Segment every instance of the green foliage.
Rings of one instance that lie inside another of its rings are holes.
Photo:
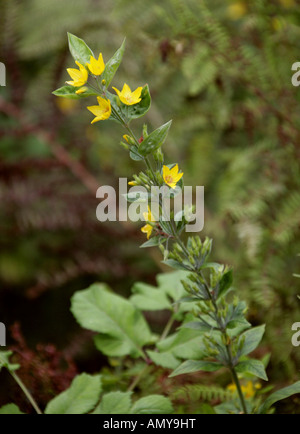
[[[145,344],[151,342],[152,336],[148,326],[142,314],[129,302],[125,299],[112,293],[107,286],[99,284],[95,284],[86,290],[77,292],[72,299],[72,312],[81,326],[85,328],[100,333],[95,338],[96,347],[105,354],[111,356],[119,356],[130,355],[135,358],[143,355],[142,348]]]
[[[20,366],[18,364],[12,363],[9,360],[13,353],[11,352],[13,351],[0,351],[0,372],[2,368],[5,368],[9,370],[10,371],[14,371],[18,370]]]
[[[246,360],[248,361],[243,361],[239,363],[236,367],[236,370],[238,373],[247,374],[253,375],[268,382],[268,378],[266,374],[264,365],[261,361],[255,360]]]
[[[123,393],[125,392],[112,392],[103,396],[101,402],[93,412],[93,414],[129,414],[131,406],[131,398],[132,392]]]
[[[243,344],[241,349],[239,353],[239,356],[247,355],[248,354],[255,350],[260,343],[265,332],[265,325],[261,325],[263,326],[256,327],[246,331],[241,335],[239,343]]]
[[[166,139],[170,128],[173,121],[169,121],[169,122],[163,125],[154,131],[147,137],[143,140],[138,149],[138,151],[142,156],[146,156],[149,154],[151,154],[155,151],[160,147],[162,146]]]
[[[131,414],[173,414],[173,408],[171,403],[169,399],[165,397],[157,395],[152,395],[139,399],[133,406],[131,410]]]
[[[215,387],[211,385],[207,386],[199,384],[191,384],[193,385],[188,385],[178,388],[180,389],[175,390],[171,397],[175,400],[179,400],[184,399],[192,401],[190,402],[209,401],[220,401],[224,402],[228,401],[232,399],[232,392],[219,387]]]
[[[0,414],[6,415],[15,414],[13,415],[20,414],[24,414],[25,413],[21,412],[19,408],[14,404],[7,404],[0,408]]]
[[[155,365],[174,370],[186,357],[192,361],[195,352],[196,363],[222,359],[225,366],[224,347],[230,343],[237,372],[266,379],[261,361],[244,359],[261,342],[264,326],[253,329],[245,316],[248,303],[250,321],[256,324],[267,323],[264,342],[272,351],[271,381],[290,383],[298,369],[299,356],[290,345],[290,326],[298,319],[299,309],[294,300],[298,290],[293,274],[298,265],[296,254],[300,251],[299,222],[299,130],[297,89],[292,88],[290,82],[290,66],[298,57],[298,14],[295,8],[264,1],[244,2],[245,11],[237,18],[232,16],[231,5],[221,1],[173,0],[154,1],[151,7],[142,0],[102,2],[100,15],[97,2],[74,1],[71,8],[65,8],[59,1],[31,0],[27,5],[11,0],[3,9],[3,16],[11,18],[0,44],[11,50],[26,85],[21,92],[19,82],[12,91],[12,100],[33,120],[39,114],[38,125],[50,124],[53,128],[62,117],[63,128],[58,126],[55,133],[66,149],[70,149],[74,158],[87,163],[102,181],[129,173],[135,161],[144,161],[140,149],[148,156],[145,141],[130,148],[131,162],[113,147],[119,131],[102,125],[99,134],[95,128],[85,144],[86,118],[75,108],[73,114],[53,117],[48,95],[55,81],[62,80],[67,61],[64,53],[66,29],[80,34],[99,51],[114,52],[126,32],[131,52],[120,69],[119,81],[151,82],[154,110],[146,116],[152,131],[166,118],[176,118],[166,146],[174,161],[177,157],[185,171],[186,183],[206,185],[206,214],[205,235],[214,234],[215,246],[212,255],[213,266],[209,266],[199,246],[185,246],[192,258],[187,258],[174,246],[172,237],[165,245],[165,264],[190,272],[179,278],[165,276],[166,286],[158,284],[157,288],[140,283],[135,286],[129,302],[112,299],[119,311],[131,313],[124,327],[108,308],[111,292],[99,291],[108,304],[103,308],[100,300],[79,300],[87,307],[79,315],[80,324],[99,333],[95,340],[98,348],[108,356],[120,356],[121,372],[130,357],[144,356],[142,348],[145,344],[147,354]],[[94,248],[87,240],[83,246],[66,240],[72,248],[63,262],[57,253],[63,234],[51,231],[51,242],[39,232],[32,243],[10,237],[15,228],[32,236],[32,229],[49,231],[49,211],[39,204],[46,188],[55,191],[53,185],[72,187],[74,180],[43,170],[43,176],[23,185],[28,208],[21,206],[17,219],[15,209],[18,204],[15,191],[5,177],[0,189],[6,205],[0,215],[7,228],[0,263],[0,276],[6,283],[24,283],[23,287],[56,287],[86,273],[86,269],[96,270],[96,280],[120,280],[115,287],[117,291],[127,291],[134,280],[142,279],[134,274],[138,266],[130,267],[133,245],[125,249],[118,233],[113,243],[107,242],[105,228],[99,238],[103,244]],[[11,173],[10,161],[17,163],[25,158],[50,156],[43,138],[23,137],[15,120],[7,117],[1,121],[5,126],[2,143],[6,173]],[[156,343],[140,311],[148,311],[150,326],[154,321],[151,312],[167,309],[172,321],[178,320],[182,328]],[[118,114],[127,122],[147,113],[151,102],[149,88],[144,86],[141,104],[125,108],[114,94],[106,93],[115,111],[111,118],[121,123]],[[69,34],[71,54],[85,64],[92,52],[82,39]],[[108,86],[123,56],[124,43],[107,65],[104,75]],[[74,218],[74,211],[63,210],[60,218],[61,205],[53,193],[53,215],[58,222]],[[242,409],[236,401],[216,407],[216,412],[239,413]],[[50,263],[41,257],[39,247],[51,243],[53,254]],[[54,94],[75,99],[74,89],[64,86]],[[230,291],[236,290],[247,302],[232,302]],[[231,270],[216,263],[225,260],[235,268],[234,287]],[[155,236],[143,246],[161,245],[162,236]],[[58,31],[49,35],[48,28],[55,16]],[[106,256],[113,255],[120,255],[116,263],[105,262]],[[167,235],[174,236],[168,225],[161,226]],[[86,203],[74,188],[77,203]],[[106,252],[98,261],[94,254],[99,250]],[[36,195],[38,205],[34,208],[29,199]],[[82,255],[89,247],[90,255],[86,263]],[[218,304],[212,320],[212,301]],[[98,317],[113,319],[109,326]],[[153,174],[145,172],[148,181],[153,182]],[[131,341],[135,326],[139,337]],[[140,259],[141,271],[149,265]],[[99,264],[103,264],[103,275],[99,276]],[[159,168],[154,174],[158,179],[162,172]],[[257,408],[246,402],[250,412]],[[90,223],[95,218],[82,214]],[[81,280],[73,288],[84,287]],[[75,96],[82,99],[92,92]],[[218,297],[211,300],[207,291]],[[277,401],[269,397],[271,407]],[[161,144],[155,139],[153,149]],[[277,397],[291,396],[282,392]],[[112,244],[110,253],[105,247]],[[39,95],[38,109],[35,96]],[[91,266],[91,257],[97,265]]]
[[[262,414],[266,413],[270,408],[273,405],[277,402],[285,399],[295,394],[299,394],[300,392],[300,382],[297,382],[297,383],[282,389],[272,394],[267,398],[259,409],[259,413]]]
[[[157,395],[150,395],[146,397],[142,398],[138,400],[132,404],[131,395],[133,394],[130,392],[112,392],[103,396],[102,400],[98,407],[94,410],[93,414],[169,414],[173,413],[173,408],[171,403],[169,399],[163,396]]]
[[[97,95],[97,93],[91,89],[87,89],[84,93],[80,94],[76,94],[76,88],[72,86],[68,85],[67,85],[60,88],[53,92],[53,95],[60,97],[71,99],[75,99],[74,100],[88,97]]]
[[[98,401],[101,393],[101,376],[93,376],[86,374],[81,374],[74,379],[70,388],[65,391],[49,402],[45,411],[46,414],[85,414],[93,409]]]
[[[68,33],[69,50],[74,60],[79,62],[80,64],[84,66],[85,66],[87,62],[88,64],[90,61],[91,56],[95,57],[92,51],[83,40],[74,35],[70,33]]]
[[[105,86],[108,87],[113,79],[122,61],[125,49],[125,38],[121,46],[105,65],[105,69],[102,76],[105,81]]]
[[[192,373],[200,371],[211,372],[218,371],[221,367],[222,369],[222,365],[223,364],[214,362],[202,361],[189,360],[183,363],[169,376],[172,377],[179,375]]]

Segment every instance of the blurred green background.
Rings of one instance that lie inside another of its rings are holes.
[[[23,366],[23,375],[45,400],[64,389],[77,370],[93,371],[106,362],[94,350],[89,334],[79,329],[69,311],[70,295],[96,281],[106,281],[116,292],[127,296],[134,281],[155,282],[155,274],[162,270],[159,252],[138,250],[143,238],[137,224],[99,223],[96,219],[96,189],[101,185],[117,185],[119,177],[131,177],[139,168],[119,145],[122,129],[111,121],[90,126],[91,114],[85,109],[93,100],[81,102],[56,98],[50,93],[68,80],[67,67],[73,67],[67,44],[67,31],[83,38],[96,53],[102,52],[107,61],[126,37],[126,53],[113,85],[119,88],[126,82],[134,88],[149,83],[153,102],[146,120],[152,129],[173,118],[172,128],[165,150],[170,163],[178,161],[185,174],[185,185],[205,185],[205,229],[202,234],[214,238],[213,259],[233,266],[235,273],[234,285],[239,296],[250,302],[249,317],[252,324],[268,324],[261,354],[272,353],[269,375],[275,385],[283,385],[299,379],[300,350],[291,345],[291,325],[300,319],[299,303],[300,280],[292,275],[300,271],[300,190],[300,121],[299,114],[300,90],[291,84],[292,64],[300,60],[300,11],[298,2],[291,0],[208,0],[71,0],[1,0],[0,38],[0,59],[7,67],[7,87],[0,87],[0,320],[8,326],[8,343],[16,351]],[[7,394],[12,394],[1,372],[0,404],[7,402]],[[142,126],[143,119],[135,124],[138,129]],[[154,327],[161,326],[159,317]]]

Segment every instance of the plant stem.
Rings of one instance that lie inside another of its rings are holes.
[[[240,399],[244,414],[248,414],[248,413],[244,397],[241,387],[239,379],[235,370],[233,366],[230,370],[233,378],[233,380],[237,388],[238,394]]]
[[[11,375],[19,386],[38,415],[39,414],[43,414],[41,410],[39,408],[36,402],[32,396],[27,388],[17,374],[13,371],[9,370],[9,371]]]
[[[169,319],[159,339],[159,342],[165,339],[168,335],[175,321],[174,313],[176,313],[177,309],[178,308],[175,308],[173,313]],[[150,367],[148,363],[141,372],[135,378],[131,384],[128,388],[127,391],[133,391],[143,377],[148,371]]]

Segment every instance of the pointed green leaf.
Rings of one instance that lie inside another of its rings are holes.
[[[73,57],[75,61],[77,61],[84,66],[88,63],[90,62],[90,57],[94,55],[92,51],[83,40],[70,33],[68,33],[69,48],[72,56]]]
[[[149,110],[151,106],[151,98],[149,89],[148,85],[145,85],[142,90],[141,95],[141,100],[140,102],[136,104],[131,106],[127,106],[126,111],[126,117],[127,117],[129,121],[139,118],[145,115]]]
[[[231,270],[227,271],[229,272],[224,273],[219,283],[218,297],[224,296],[229,289],[231,288],[233,281],[233,271]]]
[[[260,343],[262,339],[265,332],[265,325],[260,326],[252,328],[253,329],[248,330],[241,335],[239,339],[240,343],[242,339],[246,339],[242,348],[239,352],[239,357],[246,355],[250,353],[255,350]]]
[[[157,236],[158,237],[153,237],[149,240],[141,245],[140,248],[145,248],[156,247],[160,245],[164,240],[161,237]]]
[[[146,138],[142,142],[139,147],[139,152],[141,155],[145,156],[153,152],[163,145],[167,137],[172,121],[169,121],[169,122],[163,125],[154,131]]]
[[[103,73],[102,77],[106,82],[105,87],[106,85],[106,89],[110,84],[120,65],[124,54],[125,48],[125,43],[126,39],[125,38],[121,46],[107,63],[106,63],[104,72]]]
[[[79,99],[86,98],[86,97],[98,95],[96,92],[89,88],[88,89],[87,91],[81,94],[76,94],[76,90],[80,89],[73,86],[67,85],[60,88],[53,92],[52,91],[53,95],[60,97],[72,99]]]
[[[71,311],[81,326],[90,330],[100,333],[95,339],[98,349],[108,356],[121,356],[130,355],[133,357],[138,357],[142,355],[142,347],[146,344],[152,341],[152,335],[146,322],[141,312],[127,300],[109,291],[108,287],[102,284],[95,284],[86,290],[77,292],[72,298],[72,304]],[[103,342],[103,349],[100,347]]]
[[[200,361],[192,360],[188,360],[181,364],[169,377],[174,377],[179,375],[197,372],[199,371],[212,372],[216,371],[223,367],[223,365],[219,363],[215,362]]]
[[[175,260],[171,259],[167,259],[167,260],[161,262],[166,265],[167,265],[172,268],[180,270],[185,270],[185,271],[189,270],[192,271],[188,266],[181,263]]]
[[[298,382],[297,382],[292,385],[277,391],[269,396],[264,402],[260,408],[259,409],[259,414],[264,414],[270,409],[272,405],[279,401],[283,400],[290,397],[291,396],[296,394],[300,394],[300,381]]]
[[[236,367],[236,371],[239,373],[250,374],[255,376],[265,381],[268,381],[268,378],[265,369],[264,365],[261,361],[257,360],[246,360],[248,361],[243,361],[239,363]]]
[[[76,377],[73,381],[69,389],[63,392],[48,403],[45,412],[47,414],[85,414],[92,410],[98,402],[102,388],[100,375],[93,376],[84,373]]]

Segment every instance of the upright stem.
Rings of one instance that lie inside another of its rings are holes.
[[[240,382],[234,367],[231,367],[230,369],[233,379],[234,382],[237,388],[238,393],[239,397],[243,410],[244,413],[247,414],[249,414],[248,413],[244,397],[241,387]]]
[[[19,386],[38,415],[39,414],[43,414],[41,410],[39,408],[36,402],[32,396],[27,388],[17,374],[13,371],[9,370],[9,371],[11,375]]]

